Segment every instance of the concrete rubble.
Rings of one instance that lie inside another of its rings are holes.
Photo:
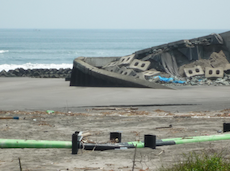
[[[224,53],[221,49],[218,53],[216,52],[211,53],[209,59],[199,59],[187,64],[182,65],[178,69],[178,75],[172,75],[162,71],[163,70],[157,70],[157,67],[151,69],[151,66],[155,66],[149,61],[143,61],[143,59],[136,59],[134,54],[122,57],[121,57],[119,61],[115,61],[102,67],[104,69],[108,71],[130,76],[135,77],[135,78],[170,86],[170,85],[177,86],[191,86],[198,85],[219,86],[226,85],[226,86],[230,85],[230,65]],[[164,78],[166,80],[162,81],[160,78]]]

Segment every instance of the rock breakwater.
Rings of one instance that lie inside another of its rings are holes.
[[[42,78],[70,78],[71,73],[72,69],[68,68],[62,69],[64,68],[58,69],[28,69],[18,68],[16,69],[7,71],[3,70],[0,73],[0,77],[25,77]]]

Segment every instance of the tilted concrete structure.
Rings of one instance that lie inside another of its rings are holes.
[[[144,70],[149,70],[154,69],[160,72],[165,72],[172,76],[181,76],[179,72],[179,67],[201,59],[209,59],[210,55],[214,52],[219,53],[217,52],[223,51],[224,55],[225,55],[228,62],[230,61],[230,31],[225,33],[217,34],[212,34],[205,36],[188,40],[182,40],[149,48],[138,51],[130,55],[122,57],[79,57],[74,60],[70,84],[72,86],[89,86],[112,87],[135,87],[146,88],[169,89],[169,87],[142,79],[140,79],[134,74],[126,75],[118,73],[120,67],[126,67],[127,71],[130,69],[134,69],[139,67],[139,71],[135,70],[135,72],[142,72],[141,68],[136,63],[132,64],[132,61],[143,61],[142,67],[148,64],[148,66]]]

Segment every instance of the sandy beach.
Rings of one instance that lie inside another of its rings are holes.
[[[229,107],[230,95],[230,86],[205,86],[175,87],[175,90],[144,89],[140,88],[104,88],[82,87],[69,87],[69,83],[61,79],[15,78],[0,78],[0,116],[19,116],[20,120],[4,119],[0,120],[1,139],[13,139],[71,141],[72,134],[76,131],[90,132],[91,136],[87,136],[87,140],[98,143],[109,142],[109,132],[118,131],[122,133],[122,142],[139,140],[143,141],[145,134],[152,134],[157,136],[157,139],[222,134],[223,122],[230,122],[230,111]],[[71,149],[20,149],[2,149],[0,153],[0,168],[3,170],[19,170],[19,163],[18,158],[20,158],[23,171],[46,170],[82,170],[127,171],[132,170],[133,163],[134,149],[99,151],[92,151],[80,150],[77,155],[71,155]],[[221,141],[204,142],[167,146],[159,146],[154,150],[147,148],[138,148],[136,152],[135,166],[135,170],[139,171],[144,170],[156,170],[162,165],[175,163],[178,159],[183,158],[183,153],[187,153],[191,151],[200,151],[206,149],[219,150],[224,150],[229,148],[229,140]],[[172,124],[171,128],[156,129],[156,127],[166,127]],[[54,110],[54,113],[48,114],[45,110]]]
[[[8,78],[0,77],[0,99],[1,103],[0,106],[1,110],[33,110],[45,111],[49,109],[57,111],[66,112],[70,111],[77,112],[82,112],[93,107],[102,106],[106,107],[107,106],[136,106],[140,109],[151,111],[157,109],[168,110],[172,112],[206,111],[215,110],[221,110],[229,107],[230,93],[230,86],[175,86],[175,90],[142,88],[117,88],[83,87],[79,87],[69,86],[69,83],[63,79],[31,78],[20,77],[16,78]]]

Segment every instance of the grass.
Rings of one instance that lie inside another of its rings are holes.
[[[162,166],[160,169],[160,171],[230,171],[230,160],[225,157],[224,152],[224,151],[219,152],[213,151],[209,151],[205,150],[200,153],[194,152],[190,152],[189,154],[183,155],[184,157],[184,159],[178,162],[174,165],[170,167],[166,167]]]

